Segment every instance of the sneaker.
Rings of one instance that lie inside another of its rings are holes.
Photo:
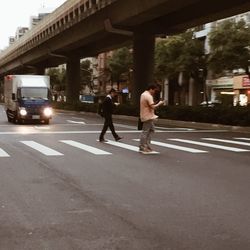
[[[123,139],[123,137],[119,137],[119,136],[114,139],[117,141],[118,141],[122,139]]]
[[[147,148],[145,148],[139,152],[143,153],[141,154],[151,154],[152,152],[153,151]]]
[[[103,138],[98,140],[100,141],[98,142],[109,142]]]
[[[153,151],[151,147],[149,146],[147,146],[147,149],[151,151]]]
[[[141,154],[144,150],[144,148],[143,147],[139,147],[139,152],[141,152]]]

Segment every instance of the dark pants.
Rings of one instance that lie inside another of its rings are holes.
[[[102,131],[99,137],[99,139],[104,139],[104,136],[108,128],[109,127],[111,131],[113,136],[115,139],[119,137],[118,136],[115,131],[112,119],[112,116],[105,116],[104,119],[105,119]]]

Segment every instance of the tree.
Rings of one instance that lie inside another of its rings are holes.
[[[81,62],[80,69],[80,79],[81,85],[86,86],[88,86],[91,91],[93,91],[93,71],[90,67],[91,65],[91,61],[89,60],[84,60]]]
[[[91,64],[90,60],[83,60],[81,63],[80,68],[81,66],[80,76],[80,80],[82,85],[90,85],[90,84],[92,80],[92,78],[93,70],[90,68]]]
[[[209,40],[211,51],[209,58],[209,66],[215,73],[220,74],[225,70],[231,71],[235,69],[243,68],[248,75],[249,73],[250,49],[250,27],[246,25],[245,21],[241,20],[237,22],[233,20],[227,20],[223,22],[211,32],[209,36]]]
[[[50,77],[51,89],[58,91],[65,90],[66,80],[66,72],[64,68],[63,67],[61,68],[49,68],[47,72],[47,73]]]
[[[113,82],[117,82],[118,89],[119,89],[119,85],[121,81],[122,81],[124,77],[128,78],[129,72],[132,66],[132,56],[130,51],[129,48],[125,47],[114,51],[113,55],[112,56],[108,61],[108,67],[110,71],[111,75],[111,81]]]
[[[162,79],[166,77],[171,78],[178,76],[180,72],[185,72],[188,76],[198,77],[200,69],[206,69],[206,59],[204,53],[204,45],[202,41],[195,39],[192,31],[187,31],[185,33],[167,38],[167,39],[159,41],[156,45],[155,60],[155,76]]]
[[[181,103],[180,92],[188,91],[187,89],[188,85],[180,86],[181,84],[178,79],[180,74],[183,76],[183,82],[187,83],[190,77],[194,78],[200,86],[199,88],[204,88],[205,82],[204,78],[206,73],[206,58],[204,54],[204,46],[203,42],[194,38],[193,30],[190,30],[180,35],[171,36],[166,39],[158,41],[156,45],[155,58],[155,78],[162,81],[167,78],[169,81],[169,93],[170,91],[169,102],[170,104],[174,104],[174,97],[177,92],[179,100],[175,100],[176,102]]]

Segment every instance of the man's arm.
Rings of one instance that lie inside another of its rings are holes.
[[[155,109],[160,106],[164,104],[165,102],[161,100],[159,102],[155,104],[153,101],[151,104],[148,105],[153,109]]]

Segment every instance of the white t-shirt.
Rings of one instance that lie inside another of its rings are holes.
[[[151,95],[149,91],[145,90],[141,95],[140,100],[140,118],[142,122],[144,122],[150,120],[156,119],[159,117],[154,114],[154,108],[151,107],[152,104],[154,104],[153,96]]]

